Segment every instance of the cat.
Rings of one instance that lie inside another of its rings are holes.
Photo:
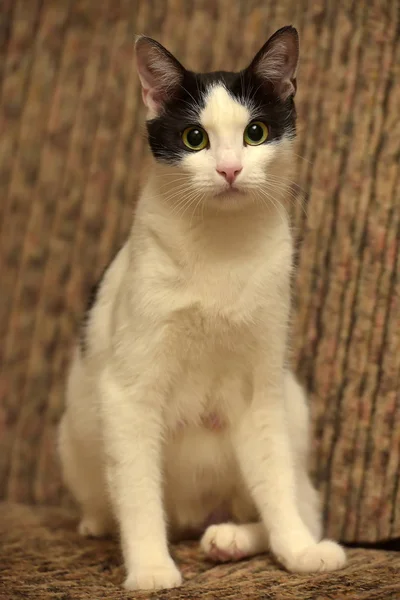
[[[308,407],[304,392],[287,365],[293,239],[281,196],[289,194],[288,184],[294,159],[296,71],[300,46],[296,29],[288,25],[275,33],[243,71],[196,74],[187,70],[159,43],[143,35],[136,40],[136,60],[147,117],[148,142],[154,159],[137,207],[130,236],[104,273],[85,323],[82,347],[76,347],[67,385],[66,410],[60,425],[59,448],[65,481],[82,509],[81,535],[101,536],[118,526],[127,576],[126,589],[161,589],[179,586],[183,580],[168,551],[168,541],[201,534],[201,549],[214,561],[236,560],[269,550],[289,572],[331,571],[342,567],[347,557],[336,542],[322,539],[320,505],[307,471],[308,439]]]

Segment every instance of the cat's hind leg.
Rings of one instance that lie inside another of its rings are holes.
[[[222,562],[238,560],[268,551],[268,538],[264,527],[261,522],[243,524],[225,523],[209,526],[202,537],[200,544],[202,549],[211,560]]]
[[[81,508],[82,516],[78,529],[79,533],[84,536],[99,537],[110,533],[114,526],[111,509],[109,505],[107,489],[102,456],[98,418],[94,406],[92,395],[96,392],[92,383],[88,381],[79,351],[77,349],[72,363],[66,391],[66,411],[60,423],[58,442],[58,447],[62,468],[64,481]]]
[[[61,421],[59,433],[59,449],[63,470],[64,481],[81,508],[81,520],[78,527],[78,532],[85,537],[101,537],[110,533],[113,528],[113,520],[106,496],[106,485],[98,465],[94,465],[88,456],[82,451],[81,444],[72,437],[66,416]]]

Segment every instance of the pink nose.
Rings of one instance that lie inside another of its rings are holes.
[[[236,178],[240,173],[242,171],[242,167],[237,165],[230,166],[226,165],[222,165],[216,169],[219,174],[223,176],[230,185],[234,182]]]

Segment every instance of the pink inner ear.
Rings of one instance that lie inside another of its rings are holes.
[[[142,98],[145,105],[148,109],[155,113],[159,113],[162,106],[162,94],[157,90],[153,88],[148,88],[142,87]]]
[[[153,111],[153,112],[157,110],[157,106],[153,99],[153,95],[151,89],[142,85],[142,98],[145,105],[148,109]]]
[[[148,99],[149,89],[144,89],[146,88],[142,87],[142,98],[145,105],[147,106],[148,102],[147,97]]]
[[[161,91],[154,87],[154,83],[151,79],[152,75],[146,68],[141,71],[139,67],[139,75],[141,80],[142,88],[142,98],[145,105],[148,109],[154,112],[159,112],[162,102],[162,95]]]
[[[183,68],[177,60],[167,51],[155,42],[151,40],[139,39],[136,48],[136,57],[138,73],[142,86],[142,94],[143,102],[150,111],[156,114],[160,112],[163,104],[170,95],[175,86],[175,82],[178,85],[183,72]]]

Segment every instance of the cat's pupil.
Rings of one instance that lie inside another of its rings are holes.
[[[187,140],[190,145],[194,147],[200,146],[203,141],[203,133],[201,130],[197,129],[193,129],[187,133]]]
[[[263,136],[263,130],[261,126],[257,124],[253,124],[248,127],[247,134],[250,140],[256,142],[261,140]]]

